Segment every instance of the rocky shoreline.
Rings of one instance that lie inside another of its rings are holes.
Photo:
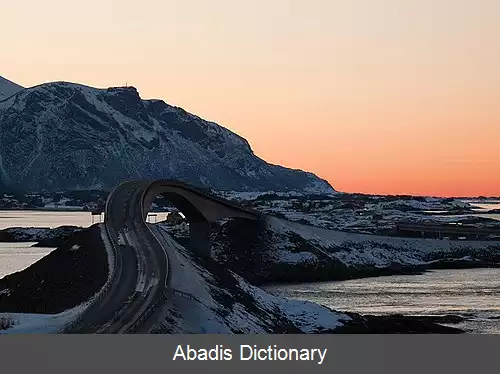
[[[62,312],[66,309],[71,308],[94,295],[105,283],[108,273],[108,266],[106,253],[101,238],[101,232],[99,226],[94,226],[86,230],[68,235],[62,244],[50,253],[24,270],[10,274],[0,280],[0,312],[31,313],[44,313],[53,314]]]
[[[361,315],[344,312],[351,316],[352,320],[345,323],[343,327],[337,329],[332,333],[341,334],[462,334],[466,331],[455,327],[447,326],[444,324],[457,324],[465,320],[463,317],[455,315],[437,316],[416,316],[394,315],[383,316],[369,315]]]
[[[45,247],[56,248],[62,245],[74,234],[83,230],[83,228],[75,226],[61,226],[56,228],[34,227],[13,227],[0,230],[0,242],[8,243],[29,242],[37,242],[32,247]]]
[[[383,268],[362,267],[354,269],[341,271],[337,273],[332,267],[298,266],[290,267],[286,265],[278,266],[275,272],[262,277],[258,274],[253,275],[249,274],[247,276],[252,279],[254,284],[261,286],[274,285],[289,285],[293,284],[338,281],[398,275],[420,275],[433,270],[473,269],[486,268],[500,268],[500,263],[496,261],[480,260],[472,260],[450,259],[423,265],[395,266]]]

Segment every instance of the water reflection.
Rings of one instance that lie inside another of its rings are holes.
[[[471,316],[472,320],[465,323],[465,328],[475,332],[493,332],[500,333],[500,321],[489,319],[500,316],[500,269],[461,269],[459,270],[439,270],[420,275],[412,275],[369,278],[336,282],[326,282],[306,284],[271,286],[266,288],[272,293],[291,298],[319,303],[336,310],[352,311],[364,314],[384,315],[397,313],[411,315],[434,315],[457,314],[464,316]],[[483,321],[482,325],[477,321]]]

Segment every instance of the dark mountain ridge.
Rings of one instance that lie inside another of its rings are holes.
[[[310,173],[270,164],[256,156],[245,139],[227,129],[159,100],[143,100],[135,87],[119,87],[100,89],[67,82],[52,82],[25,89],[0,102],[0,184],[13,190],[28,191],[49,191],[93,189],[108,190],[124,179],[155,179],[162,178],[177,179],[197,186],[222,190],[249,191],[305,191],[313,193],[331,193],[335,192],[328,182]]]
[[[0,101],[5,99],[24,89],[25,88],[5,78],[0,76]]]

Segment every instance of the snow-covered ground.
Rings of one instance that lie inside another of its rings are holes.
[[[351,319],[344,314],[332,311],[312,302],[295,300],[274,296],[265,291],[260,288],[251,285],[239,276],[235,275],[242,290],[253,296],[253,297],[262,309],[274,310],[278,309],[281,315],[293,322],[301,330],[306,333],[315,333],[324,330],[331,330],[343,326],[344,322]]]
[[[295,256],[297,262],[304,262],[320,260],[322,254],[336,259],[349,266],[356,265],[365,265],[379,267],[386,267],[396,263],[403,265],[415,265],[424,264],[439,258],[454,256],[458,253],[482,253],[489,250],[500,252],[500,241],[467,241],[393,237],[351,233],[320,228],[288,221],[274,217],[268,217],[268,228],[274,235],[274,251],[270,251],[276,262],[290,262],[290,255]],[[316,254],[306,252],[302,254],[292,252],[295,248],[296,237],[303,239],[316,250]]]
[[[156,225],[151,228],[163,242],[168,252],[171,268],[171,289],[172,293],[166,306],[161,319],[153,331],[166,331],[174,333],[267,333],[291,326],[298,331],[312,333],[335,329],[343,325],[343,321],[350,321],[350,317],[314,303],[295,300],[290,300],[274,296],[250,284],[234,273],[218,265],[210,270],[194,261],[188,251],[172,239],[163,226]]]
[[[246,192],[232,191],[220,191],[216,193],[216,194],[223,198],[230,200],[241,202],[242,201],[251,201],[263,196],[270,195],[276,196],[282,198],[287,198],[298,197],[296,198],[305,197],[309,194],[305,193],[301,193],[296,191],[285,192],[267,191]],[[325,196],[334,196],[341,193],[339,192],[333,192],[327,195]]]
[[[84,311],[88,304],[87,302],[58,314],[40,314],[18,313],[0,313],[0,321],[4,321],[12,323],[12,326],[4,330],[0,330],[0,334],[35,334],[60,333],[66,326],[66,325],[74,320]]]
[[[326,195],[311,195],[295,193],[258,193],[218,192],[221,197],[228,198],[264,213],[315,226],[335,230],[342,230],[361,233],[386,234],[395,228],[398,222],[436,223],[465,222],[484,227],[493,226],[500,227],[500,222],[494,215],[479,217],[472,203],[454,199],[431,197],[375,196],[339,193]],[[430,214],[432,212],[445,214]]]

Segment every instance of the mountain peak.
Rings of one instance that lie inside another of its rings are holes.
[[[109,92],[138,92],[137,88],[133,86],[117,86],[115,87],[110,87],[106,90]]]
[[[111,87],[106,90],[107,93],[113,95],[126,97],[141,100],[141,99],[140,95],[136,87],[131,86],[124,86],[120,87]]]
[[[20,91],[24,89],[25,88],[1,76],[0,77],[0,101],[4,100]]]

